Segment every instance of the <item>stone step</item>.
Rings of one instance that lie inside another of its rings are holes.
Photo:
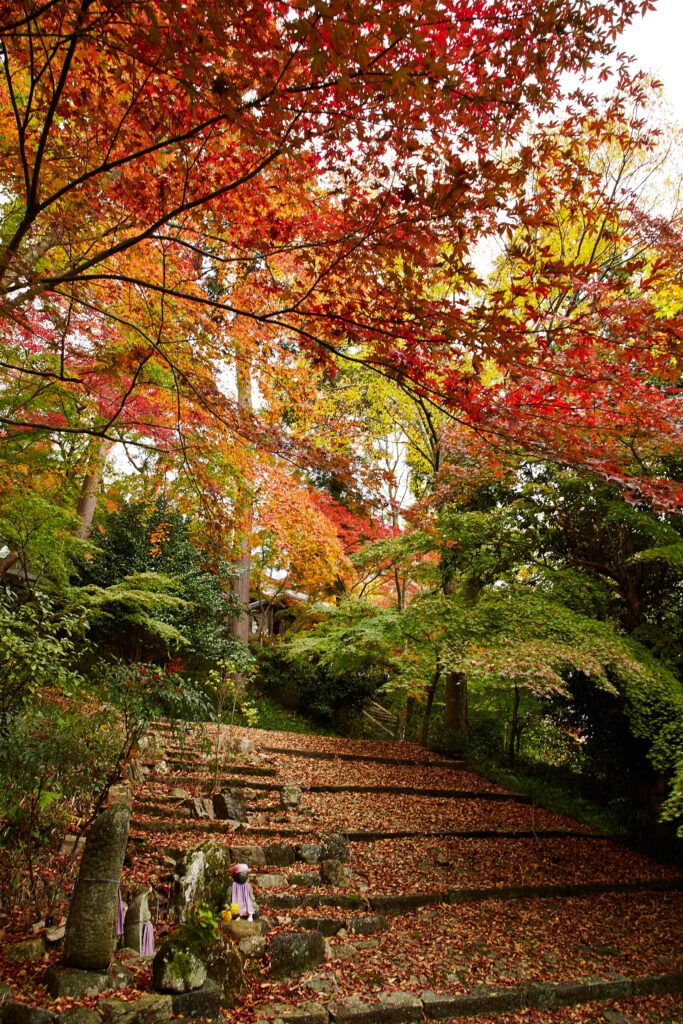
[[[200,819],[181,819],[171,820],[159,818],[154,820],[141,820],[133,818],[131,822],[131,831],[152,833],[175,832],[197,832],[198,836],[201,832],[220,833],[240,833],[244,830],[240,826],[234,827],[230,822]]]
[[[263,777],[275,777],[278,773],[277,769],[269,767],[244,765],[233,765],[226,761],[219,760],[220,774],[231,773],[237,775]],[[166,756],[162,759],[171,767],[190,771],[194,768],[204,768],[208,772],[212,771],[211,759],[204,758],[199,755],[195,757]]]
[[[461,759],[440,760],[415,759],[374,755],[345,753],[337,753],[326,751],[301,750],[294,748],[259,746],[260,752],[265,753],[284,755],[300,758],[327,760],[339,760],[422,767],[448,769],[462,769],[466,763]]]
[[[437,904],[532,899],[548,899],[578,897],[610,893],[659,892],[683,891],[683,877],[672,879],[646,879],[629,882],[573,883],[553,885],[517,886],[452,889],[436,892],[389,895],[364,895],[361,899],[368,909],[386,916],[398,916],[423,907]],[[263,907],[272,910],[330,907],[347,908],[349,904],[335,894],[263,893],[260,901]]]
[[[332,1000],[326,1008],[319,1004],[298,1007],[294,1004],[264,1006],[255,1010],[256,1019],[276,1019],[286,1024],[366,1024],[417,1024],[425,1019],[445,1021],[531,1010],[546,1011],[595,1002],[625,1001],[644,996],[666,996],[683,992],[683,971],[664,974],[627,976],[607,979],[581,980],[556,983],[536,982],[456,996],[424,990],[419,997],[407,992],[382,993],[377,1003],[365,1003],[356,996]]]
[[[146,776],[146,781],[164,784],[172,788],[179,786],[189,786],[208,787],[208,791],[216,791],[220,789],[237,788],[273,790],[279,788],[271,783],[252,782],[244,779],[227,778],[222,774],[214,786],[213,773],[209,772],[199,773],[195,772],[183,774],[169,774],[153,771]]]
[[[437,788],[383,785],[315,784],[300,787],[305,793],[342,793],[410,795],[431,798],[477,800],[495,802],[509,802],[521,804],[531,804],[531,798],[525,795],[485,790],[456,790]],[[269,783],[238,779],[222,778],[217,785],[271,792],[279,792],[288,784],[284,783]]]
[[[517,831],[488,829],[471,830],[398,831],[394,832],[348,831],[343,833],[349,842],[371,842],[396,839],[413,838],[514,839],[574,838],[589,840],[604,840],[604,836],[587,832],[558,829],[521,830]],[[132,819],[131,828],[141,831],[158,832],[178,830],[183,831],[234,831],[230,823],[198,819],[190,821],[181,819],[173,822],[157,821],[143,821]],[[271,837],[297,837],[315,842],[320,832],[301,829],[244,826],[243,830],[248,832],[248,836]]]

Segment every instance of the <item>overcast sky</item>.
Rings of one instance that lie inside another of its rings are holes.
[[[657,9],[636,20],[632,26],[620,39],[620,48],[636,57],[640,68],[653,74],[663,82],[666,97],[679,121],[683,123],[683,0],[658,0]]]

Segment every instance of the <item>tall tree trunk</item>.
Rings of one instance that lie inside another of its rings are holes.
[[[464,672],[448,671],[445,678],[445,723],[448,730],[456,739],[466,743],[469,739],[467,677]]]
[[[441,665],[439,660],[437,659],[434,673],[428,690],[421,731],[420,742],[422,746],[426,746],[428,741],[429,728],[431,713],[441,672]]]
[[[514,690],[512,712],[508,738],[507,753],[508,762],[511,767],[514,765],[515,752],[519,745],[519,730],[520,726],[519,719],[520,693],[519,687],[515,686]]]
[[[397,741],[404,741],[406,737],[407,717],[407,704],[403,704],[397,714],[395,731],[394,732],[394,739]]]
[[[82,482],[81,491],[76,510],[79,520],[76,530],[76,536],[81,540],[87,540],[89,537],[101,487],[106,460],[112,446],[111,441],[101,441],[91,448],[86,471]]]
[[[450,670],[445,675],[445,723],[447,730],[459,741],[466,744],[469,740],[468,695],[467,677],[464,672]],[[445,595],[451,595],[454,589],[452,575],[444,565],[444,560],[442,555],[442,570],[444,577],[442,588]]]
[[[237,553],[235,574],[232,578],[232,591],[240,603],[240,609],[232,623],[232,633],[239,640],[248,643],[250,636],[250,616],[249,611],[251,556],[251,537],[253,521],[253,501],[250,489],[251,481],[247,478],[247,485],[242,491],[236,503],[235,515],[235,537]],[[250,366],[239,356],[236,362],[237,399],[238,418],[245,429],[253,408]]]

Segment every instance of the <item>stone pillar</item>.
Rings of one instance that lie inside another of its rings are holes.
[[[106,970],[109,966],[115,949],[119,886],[126,846],[131,812],[130,805],[119,803],[105,810],[96,818],[87,835],[76,888],[66,928],[63,958],[64,965],[89,970]]]
[[[139,953],[143,952],[143,937],[145,925],[151,922],[151,915],[148,904],[148,892],[143,892],[133,898],[126,913],[124,927],[124,945],[128,948],[133,949]]]

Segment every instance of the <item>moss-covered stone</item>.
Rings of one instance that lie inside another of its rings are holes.
[[[156,991],[176,993],[188,992],[201,987],[205,982],[207,975],[206,969],[202,961],[194,951],[174,941],[170,941],[162,945],[155,957],[153,963],[153,985]]]

